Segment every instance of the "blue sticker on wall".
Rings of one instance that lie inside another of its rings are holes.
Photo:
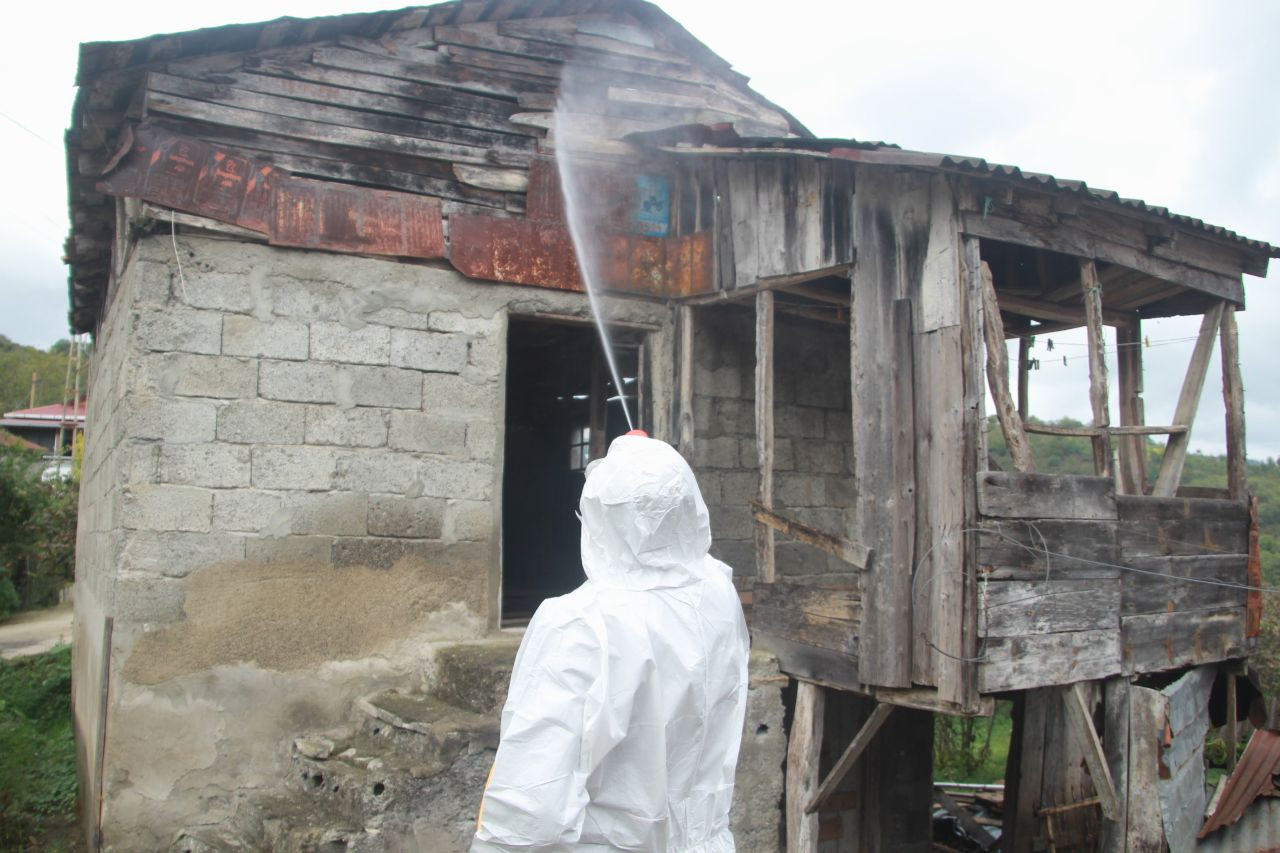
[[[635,205],[632,215],[632,232],[649,236],[665,236],[669,233],[670,211],[670,188],[668,179],[664,176],[646,175],[637,175],[635,186]]]

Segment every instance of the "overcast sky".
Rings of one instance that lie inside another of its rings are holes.
[[[1280,81],[1280,2],[1079,2],[1072,4],[860,2],[659,0],[659,5],[752,80],[752,85],[822,136],[891,141],[910,148],[970,155],[1077,179],[1223,226],[1257,239],[1280,244],[1280,115],[1275,94]],[[290,15],[304,17],[393,8],[399,4],[361,0],[225,0],[216,4],[63,3],[47,7],[29,4],[9,18],[16,33],[0,54],[0,138],[6,154],[7,203],[0,214],[0,250],[5,261],[0,334],[43,348],[66,334],[66,273],[60,250],[67,231],[62,134],[69,118],[78,42],[123,39]],[[1245,277],[1248,307],[1239,320],[1251,458],[1280,457],[1280,382],[1273,376],[1272,325],[1280,320],[1280,271],[1265,280]],[[1057,335],[1052,356],[1040,345],[1041,370],[1033,375],[1031,407],[1033,414],[1088,418],[1087,367],[1078,338]],[[1145,353],[1147,422],[1169,424],[1198,321],[1172,320],[1144,326],[1154,346]],[[1223,440],[1219,369],[1215,360],[1204,394],[1192,447],[1221,453]]]

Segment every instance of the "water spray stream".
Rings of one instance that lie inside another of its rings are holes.
[[[601,307],[597,289],[599,285],[596,247],[589,242],[586,203],[580,176],[569,150],[575,133],[564,96],[558,100],[554,115],[555,155],[565,207],[566,219],[583,281],[588,297],[593,319],[597,328],[608,366],[629,430],[635,429]]]

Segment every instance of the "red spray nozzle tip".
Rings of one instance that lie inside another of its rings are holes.
[[[624,435],[631,436],[649,437],[647,432],[641,429],[633,429],[629,431]]]

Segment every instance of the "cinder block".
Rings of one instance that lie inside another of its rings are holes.
[[[729,506],[723,505],[709,507],[712,534],[715,539],[747,539],[754,536],[754,523],[749,505],[738,504]]]
[[[295,494],[286,498],[278,512],[286,516],[289,532],[293,534],[317,534],[333,536],[343,535],[362,536],[368,532],[369,497],[362,493],[334,493],[330,494]]]
[[[245,313],[252,310],[253,300],[248,276],[240,271],[224,271],[218,265],[213,268],[191,262],[199,257],[189,260],[184,257],[185,282],[174,286],[173,291],[186,303],[197,308],[211,309],[224,312]]]
[[[494,313],[487,316],[471,316],[455,311],[434,310],[430,314],[430,329],[439,332],[459,333],[464,335],[489,338],[502,335],[504,323],[501,315]]]
[[[721,432],[726,435],[749,436],[755,436],[755,408],[753,403],[737,398],[717,398],[714,405],[716,420]]]
[[[808,507],[828,505],[825,492],[825,478],[817,475],[805,474],[783,474],[775,478],[775,498],[781,504],[788,507]]]
[[[307,360],[309,349],[309,332],[307,324],[278,318],[264,322],[251,316],[234,315],[224,317],[222,321],[222,354],[292,360]]]
[[[375,568],[389,568],[406,559],[432,568],[451,569],[466,568],[465,574],[476,578],[476,583],[482,588],[485,583],[479,569],[488,564],[490,553],[488,543],[472,542],[445,543],[437,541],[378,537],[374,538],[339,538],[334,542],[333,560],[335,567],[364,566]],[[475,597],[475,591],[460,588],[456,591],[458,600]]]
[[[333,365],[310,362],[265,361],[260,362],[258,392],[264,398],[287,401],[319,403],[332,403],[337,401],[337,370]]]
[[[361,367],[353,366],[340,369],[342,397],[338,402],[358,406],[379,406],[389,408],[422,409],[422,374],[416,371],[389,367]]]
[[[717,472],[701,471],[696,473],[696,478],[705,503],[709,506],[722,503],[721,480],[721,474]]]
[[[333,488],[362,492],[420,496],[424,485],[418,456],[414,454],[380,450],[337,452],[336,457]]]
[[[375,495],[368,498],[368,533],[375,536],[383,536],[409,538],[439,539],[443,530],[446,502],[443,498],[408,498],[399,496]]]
[[[754,471],[734,471],[721,474],[721,497],[724,504],[746,504],[756,499],[758,488],[758,474]]]
[[[263,563],[287,562],[316,563],[327,566],[333,564],[332,554],[333,538],[328,536],[285,536],[276,537],[248,538],[245,543],[245,559],[250,562]]]
[[[165,353],[145,356],[138,361],[134,373],[134,390],[141,393],[165,396],[183,396],[239,399],[256,397],[258,364],[248,359],[180,353]]]
[[[164,445],[160,447],[156,467],[157,481],[164,483],[224,488],[248,486],[250,478],[250,450],[246,445],[208,444]]]
[[[484,463],[456,461],[442,457],[426,456],[420,460],[419,474],[421,490],[420,494],[440,497],[471,500],[488,500],[492,498],[494,474],[493,466]]]
[[[282,494],[275,492],[266,492],[240,488],[215,491],[213,499],[212,524],[213,530],[257,532],[262,531],[281,507],[282,503]]]
[[[494,504],[489,501],[473,501],[449,500],[445,515],[445,538],[458,541],[488,541],[495,534]]]
[[[185,585],[180,579],[169,577],[159,577],[155,574],[123,572],[113,583],[114,601],[114,619],[117,629],[125,626],[147,623],[162,624],[179,620],[184,616]]]
[[[213,402],[204,400],[134,396],[129,403],[125,433],[129,438],[162,440],[169,443],[183,443],[206,442],[214,439],[217,409]]]
[[[835,372],[816,373],[802,372],[798,375],[795,387],[795,403],[799,405],[815,406],[830,409],[844,408],[844,402],[849,391],[849,380],[847,375],[841,375]]]
[[[492,420],[500,409],[499,384],[495,382],[473,383],[462,377],[449,374],[428,373],[422,376],[422,409],[432,414],[460,420],[480,419]]]
[[[390,349],[390,329],[384,326],[368,325],[354,329],[342,324],[316,321],[310,325],[310,359],[320,361],[331,361],[352,364],[386,365],[389,361]]]
[[[819,440],[796,440],[794,444],[795,450],[795,467],[798,472],[829,474],[840,473],[844,467],[844,445],[839,443]]]
[[[474,337],[467,342],[466,373],[476,378],[497,379],[504,373],[506,362],[506,351],[505,340],[501,337]]]
[[[460,421],[448,420],[418,411],[393,411],[390,418],[389,446],[396,449],[457,456],[466,456],[467,423]]]
[[[739,469],[738,438],[726,436],[718,438],[695,439],[694,448],[694,466],[700,469],[706,468],[719,469]]]
[[[440,332],[420,331],[409,329],[392,329],[390,333],[390,363],[394,366],[432,372],[459,373],[467,363],[468,343],[464,336]]]
[[[843,473],[837,476],[829,476],[825,478],[825,493],[829,506],[852,508],[856,505],[856,490],[854,478],[850,473]]]
[[[352,447],[377,447],[387,445],[389,415],[381,409],[367,408],[343,408],[335,406],[308,406],[305,417],[305,441],[309,444],[325,444]]]
[[[694,370],[694,391],[696,395],[716,397],[742,397],[742,373],[734,366],[723,366],[715,369],[705,369],[699,368]]]
[[[498,454],[499,450],[500,432],[494,424],[489,422],[471,422],[466,425],[466,443],[467,453],[470,458],[477,460],[493,460]]]
[[[258,400],[236,401],[222,407],[217,416],[217,438],[222,441],[253,444],[301,444],[304,438],[304,406],[296,404]]]
[[[170,577],[184,577],[192,572],[209,566],[243,560],[245,551],[245,539],[241,535],[213,532],[137,531],[127,535],[119,560],[121,574],[133,572]],[[118,607],[122,601],[118,592],[116,601]]]
[[[132,487],[123,493],[122,524],[125,529],[171,531],[209,531],[211,522],[212,493],[206,489],[169,485],[140,484]]]
[[[788,406],[775,410],[775,434],[785,437],[796,438],[823,438],[825,429],[825,411],[819,408],[800,406]]]
[[[715,540],[710,550],[711,555],[730,566],[733,570],[735,576],[754,576],[755,572],[754,542],[747,540]]]
[[[275,489],[326,490],[333,487],[337,462],[336,452],[331,448],[304,446],[254,446],[252,450],[251,484],[256,488]]]
[[[173,352],[188,352],[210,354],[220,354],[222,317],[221,313],[170,306],[158,306],[144,312],[139,318],[136,325],[136,339],[139,347],[146,350]]]

